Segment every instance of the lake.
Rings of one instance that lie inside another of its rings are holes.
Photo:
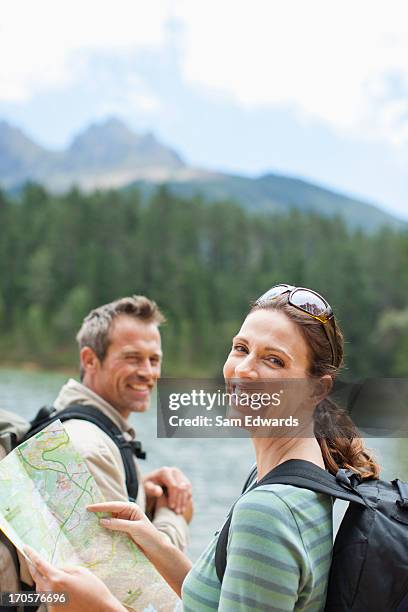
[[[147,460],[141,464],[144,472],[154,469],[163,465],[177,465],[192,480],[195,506],[195,514],[191,527],[191,542],[188,553],[194,560],[208,543],[214,533],[220,526],[230,506],[241,491],[242,485],[254,461],[254,455],[250,441],[243,439],[212,440],[208,439],[156,439],[156,414],[153,408],[144,414],[132,415],[131,420],[147,453]],[[42,405],[52,404],[62,384],[66,381],[66,376],[59,373],[34,372],[9,369],[0,369],[0,408],[12,411],[30,419]],[[389,478],[397,476],[408,481],[408,447],[405,440],[398,439],[388,440],[370,439],[367,445],[376,450],[376,455],[383,467],[383,476]],[[335,504],[336,523],[341,510],[341,504]]]

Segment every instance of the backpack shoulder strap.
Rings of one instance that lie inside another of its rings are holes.
[[[54,407],[46,407],[41,409],[31,424],[31,427],[25,439],[33,436],[46,426],[57,420],[64,422],[73,419],[80,420],[84,420],[97,426],[109,436],[119,449],[123,463],[125,472],[127,490],[130,501],[136,501],[138,490],[138,481],[136,469],[134,463],[134,456],[144,459],[146,456],[142,449],[140,442],[126,440],[119,428],[113,423],[111,419],[94,406],[82,404],[72,404],[58,412]]]
[[[288,460],[272,470],[261,479],[246,490],[248,484],[253,474],[252,470],[243,491],[243,495],[263,485],[270,484],[286,484],[329,495],[333,497],[352,502],[364,507],[368,506],[360,494],[355,490],[345,470],[339,470],[338,475],[335,477],[309,461],[299,460]],[[219,534],[216,546],[215,557],[216,572],[220,583],[222,583],[227,563],[227,550],[229,531],[235,504],[234,504]]]
[[[251,470],[243,486],[241,493],[242,494],[246,491],[250,484],[253,483],[253,479],[254,479],[257,472],[257,468],[256,463]]]
[[[11,412],[1,409],[0,410],[0,441],[7,454],[16,446],[26,433],[29,427],[29,423],[20,416]]]
[[[258,482],[253,485],[250,490],[257,487],[268,484],[286,484],[310,490],[319,493],[324,493],[336,498],[356,503],[362,506],[366,507],[367,505],[362,496],[354,486],[350,477],[351,473],[341,468],[335,476],[312,463],[304,460],[296,460],[292,459],[285,462],[279,465],[268,473]]]

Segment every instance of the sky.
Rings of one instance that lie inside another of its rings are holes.
[[[397,215],[408,219],[408,5],[404,0],[345,0],[335,2],[326,0],[151,0],[35,0],[2,0],[0,14],[0,119],[20,127],[40,144],[59,150],[88,125],[116,115],[138,132],[153,131],[159,140],[177,150],[189,165],[254,176],[270,172],[300,177],[380,205]]]

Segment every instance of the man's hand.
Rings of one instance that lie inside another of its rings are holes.
[[[193,502],[191,499],[182,515],[188,525],[191,521],[193,516],[194,511]],[[155,499],[154,513],[158,512],[162,507],[168,508],[168,500],[166,495],[162,495],[161,497]]]
[[[192,487],[190,482],[180,469],[174,467],[162,467],[145,476],[143,480],[146,496],[152,498],[161,498],[164,494],[164,489],[166,489],[168,500],[166,505],[176,513],[181,514],[185,513],[189,506],[191,508],[192,498]]]

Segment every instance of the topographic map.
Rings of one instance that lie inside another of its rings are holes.
[[[128,609],[140,612],[175,612],[182,609],[180,601],[158,572],[126,534],[109,531],[100,526],[98,516],[86,510],[87,504],[105,501],[85,463],[71,442],[67,433],[60,421],[56,421],[22,444],[0,462],[0,527],[20,551],[27,543],[46,559],[55,565],[81,565],[93,571]]]

